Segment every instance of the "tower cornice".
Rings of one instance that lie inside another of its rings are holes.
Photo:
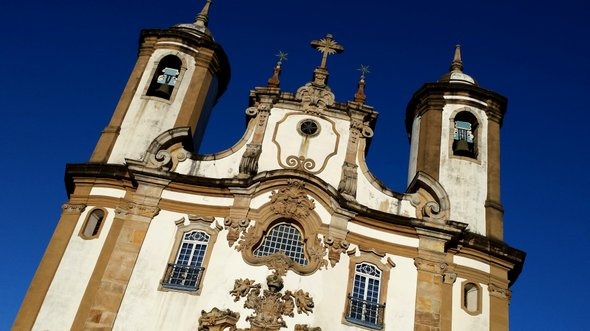
[[[501,125],[505,113],[507,109],[507,98],[495,92],[473,85],[457,83],[441,82],[424,84],[419,90],[415,92],[410,100],[406,109],[406,128],[408,135],[411,134],[413,119],[435,106],[440,112],[445,103],[445,96],[461,96],[480,101],[486,104],[485,111],[489,119],[497,122]],[[471,101],[481,108],[481,104],[475,101]],[[466,99],[461,102],[469,103],[470,101]]]

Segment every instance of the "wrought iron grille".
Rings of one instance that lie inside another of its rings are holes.
[[[381,304],[353,297],[349,294],[348,299],[348,305],[346,317],[346,320],[352,323],[358,324],[375,329],[383,329],[383,323],[385,304]]]
[[[196,291],[199,287],[200,282],[201,278],[204,268],[177,264],[168,264],[168,265],[164,279],[162,283],[162,287],[168,288],[189,291]]]

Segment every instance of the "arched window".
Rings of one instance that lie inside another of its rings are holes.
[[[210,237],[208,234],[202,231],[192,231],[184,234],[175,262],[174,264],[169,264],[162,286],[166,288],[195,291],[198,289],[203,270],[203,262]]]
[[[301,232],[298,228],[291,224],[285,223],[279,223],[271,228],[258,247],[253,250],[253,255],[259,257],[268,256],[282,251],[287,256],[300,265],[306,266],[308,263],[304,253],[304,245]]]
[[[355,265],[355,268],[352,292],[349,296],[349,303],[348,307],[347,320],[353,323],[360,324],[374,328],[381,328],[383,325],[383,315],[384,305],[380,304],[380,296],[382,276],[382,271],[374,265],[370,263],[363,262]]]
[[[471,314],[478,314],[481,310],[481,291],[478,285],[474,283],[468,282],[463,284],[462,293],[462,308],[467,312]]]
[[[453,151],[453,155],[462,156],[473,158],[477,158],[477,136],[476,132],[478,125],[478,123],[474,115],[466,111],[464,111],[457,114],[454,119],[453,136],[453,142],[452,147]]]
[[[88,239],[97,237],[102,226],[105,214],[102,209],[95,209],[90,212],[82,229],[81,234],[82,237]]]
[[[171,96],[179,74],[182,62],[179,58],[173,55],[168,55],[161,59],[155,72],[147,92],[147,96],[153,96],[169,100]]]

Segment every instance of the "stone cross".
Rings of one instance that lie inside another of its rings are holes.
[[[320,66],[320,68],[326,68],[327,56],[343,52],[344,48],[335,41],[334,42],[332,34],[327,34],[325,38],[318,40],[314,40],[311,42],[311,46],[318,50],[323,54]]]

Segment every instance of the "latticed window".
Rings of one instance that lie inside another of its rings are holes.
[[[269,230],[267,234],[259,246],[253,250],[254,256],[262,257],[271,255],[282,251],[287,256],[297,263],[304,266],[308,264],[308,262],[304,254],[304,246],[301,233],[299,229],[293,225],[285,223],[280,223]]]
[[[203,269],[203,262],[210,237],[207,233],[200,231],[192,231],[184,234],[175,263],[169,264],[163,284],[164,287],[188,290],[197,290],[198,288]]]
[[[356,264],[352,292],[349,296],[347,320],[351,322],[364,325],[373,328],[382,328],[383,324],[383,313],[385,305],[379,304],[381,280],[382,276],[382,271],[372,264],[363,262],[363,263]]]

